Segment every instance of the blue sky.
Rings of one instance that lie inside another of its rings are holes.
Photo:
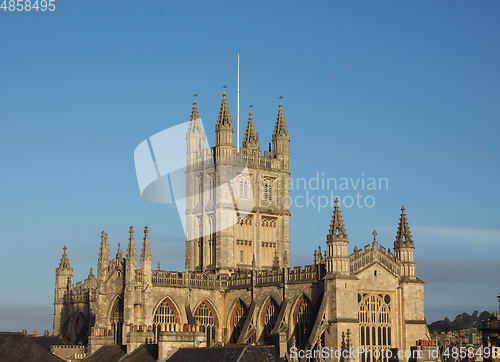
[[[371,243],[373,230],[377,229],[379,243],[392,249],[401,206],[405,205],[416,247],[417,275],[425,281],[426,316],[429,321],[463,312],[497,308],[500,241],[498,181],[499,177],[500,51],[499,1],[409,1],[223,2],[124,1],[117,2],[57,0],[55,12],[24,13],[0,12],[0,123],[1,200],[0,205],[2,296],[0,303],[0,330],[51,329],[55,271],[65,244],[77,280],[82,280],[96,264],[101,230],[108,232],[113,255],[118,242],[126,246],[129,226],[150,228],[154,265],[159,261],[165,270],[184,269],[184,245],[180,222],[174,205],[148,204],[140,198],[132,157],[136,146],[151,135],[189,119],[193,93],[198,93],[199,111],[212,145],[223,85],[228,85],[228,100],[234,121],[236,105],[236,53],[241,52],[241,105],[243,121],[251,103],[262,149],[270,140],[281,95],[291,140],[291,178],[314,178],[317,174],[332,178],[388,178],[388,189],[359,192],[376,200],[373,208],[342,208],[351,248]],[[310,264],[317,244],[325,245],[332,208],[292,207],[292,264]],[[358,190],[334,190],[341,196],[355,195]],[[331,190],[311,190],[313,196],[329,195]],[[304,190],[293,190],[292,196],[305,195]]]

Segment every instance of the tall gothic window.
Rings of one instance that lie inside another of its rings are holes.
[[[194,314],[195,322],[205,328],[207,339],[207,346],[211,346],[216,340],[216,330],[218,323],[212,306],[205,300],[198,306]]]
[[[114,344],[121,345],[122,343],[122,334],[124,315],[123,316],[124,311],[123,300],[119,296],[115,298],[111,311],[110,320],[112,328],[113,328]]]
[[[197,188],[198,196],[196,199],[197,200],[201,203],[203,202],[203,180],[202,175],[198,175],[196,180],[197,184]]]
[[[166,331],[173,330],[175,323],[179,323],[179,315],[176,308],[171,300],[167,296],[160,304],[157,308],[154,314],[154,327],[155,339],[157,340],[160,331],[162,330]]]
[[[293,315],[293,319],[294,327],[293,334],[295,346],[300,349],[305,347],[307,335],[314,321],[313,318],[314,316],[312,304],[306,296],[302,295],[299,299],[296,305]]]
[[[271,202],[272,200],[272,183],[269,181],[265,181],[263,187],[264,185],[264,190],[263,197],[264,201]]]
[[[269,297],[266,302],[263,309],[262,316],[262,320],[261,320],[263,327],[263,333],[262,331],[263,336],[270,334],[275,325],[279,312],[279,306],[272,297]]]
[[[242,329],[246,319],[247,315],[247,309],[244,303],[239,299],[238,299],[231,315],[230,324],[231,322],[232,332],[230,340],[231,343],[237,343],[239,337],[240,337]]]
[[[250,178],[247,176],[241,176],[239,177],[238,186],[238,190],[239,198],[246,200],[248,200],[250,196]]]
[[[392,327],[391,308],[391,297],[387,293],[386,295],[371,293],[365,293],[363,294],[358,294],[358,317],[360,328],[360,345],[369,350],[386,349],[390,348],[392,344],[392,336],[391,331]],[[374,360],[369,352],[361,357],[361,362],[367,362]]]
[[[216,249],[215,241],[214,224],[214,219],[213,215],[209,215],[208,220],[208,241],[209,251],[208,249],[209,255],[209,265],[215,265]]]

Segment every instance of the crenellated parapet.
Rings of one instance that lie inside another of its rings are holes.
[[[402,264],[400,260],[388,249],[381,245],[379,246],[378,242],[375,240],[370,244],[366,245],[363,249],[354,248],[354,252],[349,256],[350,264],[350,271],[353,273],[357,273],[377,261],[387,268],[386,269],[396,276],[400,276]]]

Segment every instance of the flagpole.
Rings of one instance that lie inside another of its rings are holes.
[[[240,135],[239,130],[240,132],[240,120],[239,122],[240,116],[240,108],[239,89],[239,78],[240,58],[240,53],[238,53],[238,61],[237,80],[237,152],[239,152],[239,147]]]

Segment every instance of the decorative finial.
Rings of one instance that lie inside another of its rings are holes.
[[[404,214],[405,210],[404,204],[401,209],[401,210]]]
[[[335,207],[338,207],[339,203],[339,199],[337,197],[335,200]]]
[[[130,231],[129,232],[131,237],[133,237],[134,231],[133,226],[130,226]]]
[[[376,238],[377,232],[374,230],[372,234],[374,238],[373,241],[376,242],[377,241]]]
[[[149,231],[148,226],[145,226],[144,232],[145,236],[148,236]]]
[[[160,269],[160,262],[158,262],[158,267],[157,265],[159,271]]]
[[[64,252],[65,255],[66,253],[67,248],[66,244],[63,248]]]

